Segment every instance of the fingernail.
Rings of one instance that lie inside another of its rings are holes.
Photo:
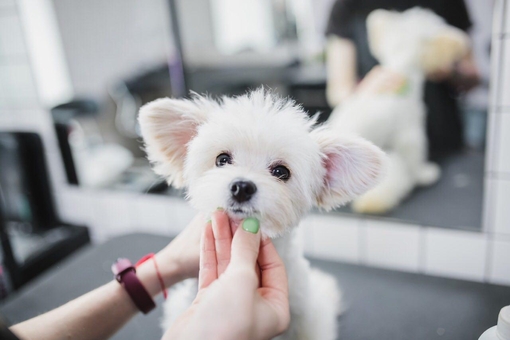
[[[207,224],[213,223],[212,222],[212,220],[210,219],[208,219],[206,223]]]
[[[225,210],[221,207],[217,207],[216,211],[217,210],[218,211],[222,211]]]
[[[255,234],[258,232],[259,228],[259,221],[255,218],[247,218],[243,221],[242,226],[243,230]]]

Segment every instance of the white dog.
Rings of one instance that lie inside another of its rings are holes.
[[[381,150],[363,139],[333,134],[325,128],[312,129],[315,119],[309,119],[304,111],[292,101],[281,99],[261,89],[239,97],[223,98],[219,102],[196,95],[192,100],[160,99],[141,107],[139,119],[149,159],[154,165],[154,170],[177,187],[187,187],[189,200],[194,207],[209,215],[219,206],[223,207],[231,219],[239,221],[251,215],[259,219],[263,236],[274,238],[274,243],[286,266],[288,276],[291,314],[291,328],[277,339],[304,339],[327,340],[336,338],[336,317],[339,310],[339,292],[333,278],[316,270],[311,269],[296,241],[295,227],[304,213],[314,205],[327,210],[345,203],[374,186],[380,178],[384,154]],[[191,303],[197,293],[196,280],[187,280],[170,293],[162,326],[166,329]]]
[[[329,120],[330,129],[339,133],[352,133],[362,136],[385,150],[389,155],[388,176],[377,186],[353,202],[353,209],[358,212],[373,213],[384,213],[394,208],[418,185],[424,186],[434,184],[440,178],[440,168],[427,160],[428,156],[425,120],[425,106],[423,100],[423,88],[426,74],[449,67],[464,56],[468,50],[468,37],[464,32],[446,24],[444,20],[428,9],[414,8],[401,13],[377,9],[368,16],[367,25],[369,44],[372,53],[379,61],[382,68],[399,76],[403,85],[396,91],[354,95],[334,110]]]

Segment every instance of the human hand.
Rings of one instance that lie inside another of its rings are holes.
[[[392,70],[379,66],[375,66],[362,80],[356,89],[355,93],[366,95],[391,94],[400,93],[405,87],[407,83],[404,76]]]
[[[439,68],[427,74],[427,78],[429,81],[436,82],[442,82],[447,80],[451,78],[454,73],[454,69],[453,66]]]
[[[232,232],[227,214],[218,210],[212,217],[212,223],[207,224],[202,236],[200,256],[199,291],[191,307],[179,318],[165,334],[163,339],[269,339],[285,331],[290,321],[287,279],[284,265],[270,239],[261,240],[261,236],[258,230],[258,222],[251,219],[243,220],[242,227]],[[258,262],[260,270],[260,282],[255,269]]]
[[[453,85],[457,90],[459,92],[467,92],[478,85],[480,82],[481,77],[477,66],[473,59],[474,58],[467,58],[460,61],[455,69],[455,72],[451,80]]]
[[[162,271],[162,275],[165,281],[170,280],[172,275],[175,275],[175,272],[171,271],[172,267],[167,271],[164,270],[166,265],[170,266],[172,263],[177,267],[176,270],[179,277],[179,281],[198,276],[200,249],[200,239],[206,221],[204,215],[199,213],[194,218],[182,232],[166,247],[159,252],[156,256],[157,257],[158,265],[163,266]],[[167,288],[170,284],[166,284]]]
[[[206,222],[203,214],[197,214],[184,230],[176,237],[164,248],[155,255],[155,260],[166,288],[185,279],[198,276],[200,249],[200,238]],[[151,295],[156,295],[162,291],[161,285],[157,276],[156,269],[152,261],[146,261],[137,268],[137,275]]]
[[[480,82],[480,74],[472,55],[468,55],[457,63],[434,71],[427,74],[427,79],[434,82],[449,81],[458,92],[466,92],[477,86]]]

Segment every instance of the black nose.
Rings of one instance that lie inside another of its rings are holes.
[[[240,203],[250,200],[251,197],[256,193],[257,189],[256,185],[253,182],[249,181],[236,181],[231,184],[230,188],[232,196],[234,200]]]

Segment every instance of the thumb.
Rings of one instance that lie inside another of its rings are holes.
[[[260,227],[259,222],[256,218],[247,218],[242,222],[241,227],[235,233],[232,241],[231,254],[231,265],[238,268],[243,267],[253,269],[258,257],[261,237],[259,231]]]

